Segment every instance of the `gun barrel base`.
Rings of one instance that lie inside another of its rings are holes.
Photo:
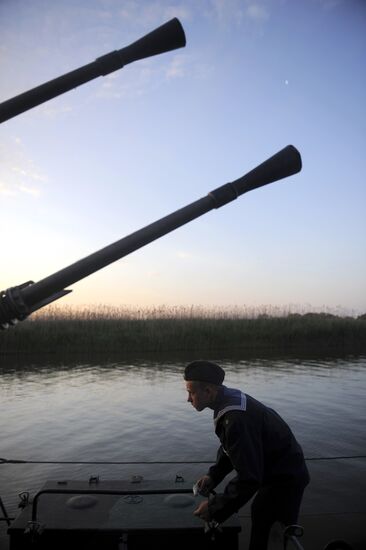
[[[21,285],[9,288],[5,291],[0,291],[0,330],[4,330],[27,318],[31,313],[68,294],[72,291],[70,290],[61,290],[46,297],[42,300],[30,306],[26,302],[22,293],[24,289],[34,284],[34,281],[28,281]]]
[[[9,288],[5,291],[1,291],[0,296],[0,329],[5,329],[12,325],[14,325],[19,321],[24,320],[31,312],[23,299],[21,290],[33,284],[33,281],[27,281],[21,285]]]

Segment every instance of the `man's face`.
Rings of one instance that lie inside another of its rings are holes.
[[[210,403],[210,393],[208,388],[196,382],[192,381],[186,381],[186,387],[188,394],[187,401],[191,403],[194,408],[198,411],[201,411],[207,407]]]

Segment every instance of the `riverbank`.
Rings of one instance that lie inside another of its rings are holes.
[[[268,349],[285,350],[310,347],[321,351],[334,350],[357,353],[366,352],[366,316],[353,317],[321,312],[293,313],[264,312],[254,315],[238,310],[210,310],[186,308],[163,308],[148,310],[128,310],[109,308],[100,308],[96,310],[61,310],[49,308],[47,312],[33,316],[16,326],[0,334],[0,355],[19,353],[62,353],[66,351],[72,353],[89,352],[93,353],[132,352],[168,352],[189,350],[203,352],[233,350]]]

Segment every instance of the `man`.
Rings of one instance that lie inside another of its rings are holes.
[[[239,390],[228,388],[222,384],[226,373],[219,365],[206,361],[194,361],[186,366],[184,374],[189,401],[198,412],[208,407],[214,411],[215,431],[221,442],[217,455],[216,463],[209,469],[208,474],[198,480],[197,485],[199,492],[204,496],[209,496],[208,500],[202,502],[193,513],[205,521],[215,520],[220,524],[246,503],[256,494],[251,507],[252,526],[249,550],[266,550],[271,525],[276,521],[280,521],[287,525],[296,524],[303,492],[310,479],[301,448],[285,421],[272,409]],[[237,474],[226,486],[223,494],[212,493],[213,489],[234,469]]]

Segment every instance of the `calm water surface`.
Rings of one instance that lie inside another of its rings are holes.
[[[214,459],[218,443],[213,431],[212,411],[197,413],[187,401],[182,374],[185,362],[172,360],[126,361],[102,363],[43,363],[11,364],[9,360],[2,359],[0,373],[1,433],[0,456],[9,459],[69,461],[198,461]],[[313,359],[287,358],[267,358],[220,360],[227,373],[225,382],[227,386],[238,387],[276,409],[289,423],[303,447],[306,457],[325,457],[351,455],[366,455],[365,427],[366,423],[366,356],[357,357]],[[201,475],[206,469],[206,465],[129,465],[4,465],[0,466],[1,489],[0,493],[10,513],[15,514],[19,492],[27,490],[33,493],[48,479],[84,479],[97,474],[104,478],[128,478],[134,474],[141,474],[151,479],[174,477],[176,473],[188,476]]]

